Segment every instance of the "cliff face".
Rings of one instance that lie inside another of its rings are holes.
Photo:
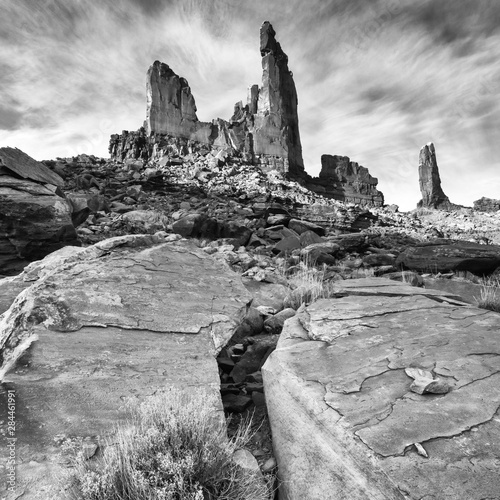
[[[384,203],[384,198],[382,193],[376,189],[378,183],[378,179],[371,176],[367,168],[361,166],[356,162],[351,161],[349,157],[345,156],[331,155],[326,154],[321,157],[322,168],[318,178],[309,179],[309,182],[306,184],[308,188],[325,196],[337,200],[371,206],[382,206]]]
[[[157,61],[148,69],[146,85],[147,95],[146,130],[150,132],[167,133],[182,137],[189,137],[196,130],[198,123],[195,101],[188,84],[187,80],[175,74],[173,70],[166,64]]]
[[[305,173],[303,161],[298,119],[298,97],[292,73],[288,66],[288,57],[276,39],[276,32],[268,21],[262,24],[260,31],[260,51],[262,58],[262,86],[252,85],[248,88],[246,103],[242,101],[235,104],[233,114],[229,121],[218,118],[208,122],[198,121],[196,104],[187,80],[177,75],[167,64],[155,61],[147,73],[147,108],[145,126],[136,132],[125,132],[111,136],[109,151],[112,157],[119,160],[140,158],[144,160],[157,159],[170,154],[186,154],[195,152],[206,147],[232,150],[246,162],[260,166],[263,171],[276,170],[308,186],[312,190],[333,199],[366,205],[383,206],[383,194],[376,189],[378,181],[369,174],[368,170],[346,157],[322,155],[322,170],[319,178],[312,178]]]
[[[161,154],[161,143],[166,142],[161,136],[184,139],[215,147],[230,147],[244,155],[246,160],[260,165],[265,168],[276,169],[293,177],[303,177],[304,171],[297,113],[297,94],[292,75],[288,67],[288,58],[275,38],[275,31],[268,21],[261,26],[260,39],[260,49],[262,57],[263,79],[261,88],[256,85],[249,86],[246,105],[241,102],[235,104],[233,116],[227,121],[219,118],[206,123],[199,121],[196,114],[196,104],[187,80],[176,74],[167,64],[155,61],[147,73],[147,107],[144,131],[116,134],[111,137],[109,150],[112,157],[119,159],[143,157],[148,158],[152,153]]]
[[[441,188],[441,183],[434,145],[432,142],[422,147],[419,157],[419,179],[420,189],[422,196],[422,200],[418,203],[418,207],[430,208],[447,210],[452,208],[452,204]]]

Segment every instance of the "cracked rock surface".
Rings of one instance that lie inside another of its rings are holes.
[[[218,369],[214,355],[232,334],[239,309],[251,300],[238,275],[185,240],[169,243],[159,236],[132,235],[106,240],[87,248],[67,247],[39,262],[32,263],[16,280],[0,280],[0,288],[5,296],[27,286],[0,318],[0,345],[2,349],[2,408],[6,408],[6,390],[14,390],[16,395],[17,481],[16,494],[28,499],[59,499],[58,480],[68,465],[61,445],[78,438],[102,448],[105,438],[111,436],[117,423],[126,418],[125,405],[130,398],[139,400],[174,385],[192,390],[203,387],[214,399],[214,410],[222,410]],[[0,429],[5,437],[7,419],[2,416]]]
[[[288,499],[375,499],[478,500],[486,498],[498,498],[500,454],[497,444],[500,437],[500,356],[499,315],[464,304],[445,292],[416,288],[382,279],[364,279],[338,283],[337,298],[319,300],[286,322],[278,347],[262,368],[276,454]],[[451,390],[445,394],[417,394],[409,389],[414,380],[405,373],[406,368],[420,368],[447,383]]]

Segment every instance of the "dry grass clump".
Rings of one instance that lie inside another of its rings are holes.
[[[234,451],[243,447],[250,437],[250,424],[243,425],[232,439],[228,439],[224,420],[216,416],[213,405],[209,404],[207,394],[201,391],[190,395],[178,390],[171,391],[152,397],[135,409],[132,422],[126,427],[119,427],[113,443],[108,445],[100,458],[89,460],[79,457],[76,464],[76,471],[72,479],[72,495],[74,499],[85,500],[266,500],[270,497],[263,477],[257,478],[256,473],[243,468],[232,461]]]
[[[286,268],[282,270],[282,274],[287,279],[289,284],[292,289],[285,299],[284,303],[286,307],[290,307],[296,310],[303,304],[310,304],[321,298],[327,298],[331,297],[334,289],[333,283],[329,280],[325,280],[327,266],[316,267],[309,258],[305,257],[300,260],[298,264],[292,268]]]
[[[480,292],[480,296],[477,300],[477,306],[481,308],[496,312],[500,312],[500,280],[498,276],[483,279],[483,281]]]

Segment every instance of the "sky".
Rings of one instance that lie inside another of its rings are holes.
[[[246,101],[247,87],[262,81],[259,33],[261,23],[271,21],[293,72],[299,100],[299,124],[306,172],[314,176],[319,175],[321,154],[345,155],[367,168],[378,180],[387,204],[398,204],[401,210],[412,210],[419,200],[418,165],[419,150],[425,143],[434,142],[444,192],[452,202],[469,206],[482,196],[500,199],[500,2],[494,0],[27,0],[0,0],[0,146],[17,147],[39,160],[71,156],[84,153],[107,157],[109,135],[124,130],[138,130],[146,116],[145,76],[148,68],[156,59],[166,63],[178,74],[186,78],[194,95],[200,120],[229,119],[236,101]]]

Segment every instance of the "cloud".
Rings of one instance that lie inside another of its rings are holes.
[[[331,0],[311,0],[306,4],[301,0],[213,0],[123,0],[116,2],[96,2],[89,0],[40,0],[29,2],[3,0],[0,22],[0,87],[0,145],[17,146],[39,159],[87,152],[107,157],[108,136],[124,129],[136,130],[145,119],[145,74],[150,64],[157,59],[169,64],[175,72],[189,80],[201,120],[231,117],[234,103],[246,99],[247,86],[261,82],[259,27],[264,20],[272,21],[293,72],[299,99],[299,121],[306,169],[313,175],[319,174],[321,153],[348,155],[379,178],[379,186],[389,203],[399,203],[403,209],[411,209],[420,198],[417,175],[419,147],[430,141],[435,141],[444,191],[454,202],[469,204],[482,196],[499,197],[498,166],[499,151],[500,71],[497,64],[500,54],[500,5],[494,0],[425,0]]]

